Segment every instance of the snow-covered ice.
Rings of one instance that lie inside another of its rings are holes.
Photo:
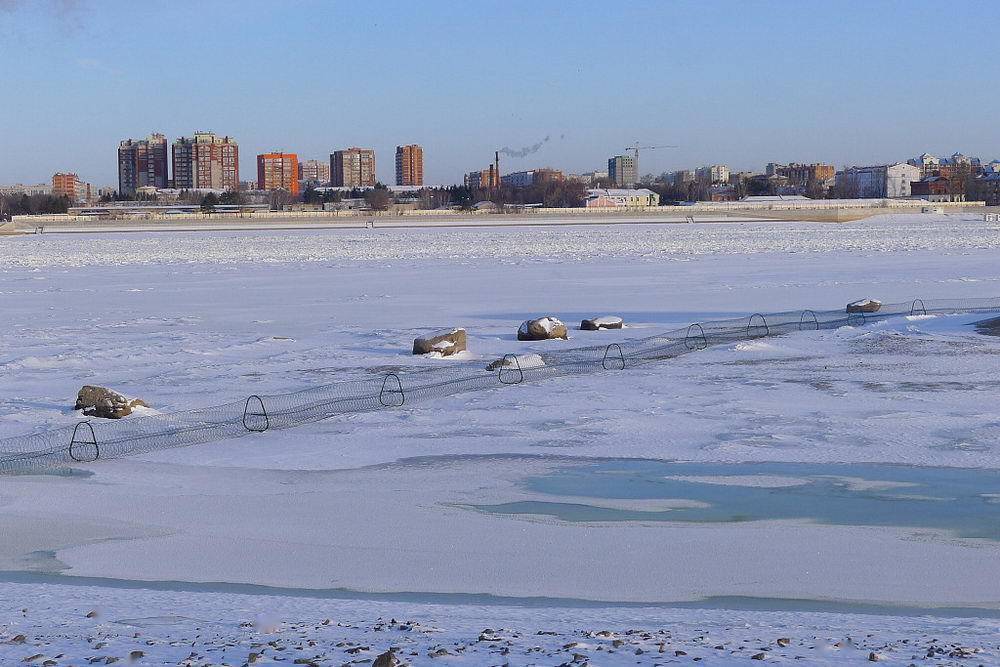
[[[973,325],[983,316],[911,317],[716,347],[661,364],[461,395],[402,409],[354,415],[294,429],[81,466],[86,474],[0,477],[0,571],[119,582],[120,588],[1,583],[0,642],[19,632],[53,642],[33,652],[82,656],[95,622],[76,613],[89,605],[108,609],[99,631],[125,636],[113,619],[183,616],[141,631],[159,643],[146,652],[174,662],[184,657],[169,644],[188,640],[203,620],[240,651],[261,638],[238,624],[266,611],[290,634],[295,623],[318,624],[325,613],[360,628],[306,632],[331,657],[347,636],[375,650],[399,641],[415,648],[419,664],[437,643],[474,643],[483,627],[515,627],[522,636],[506,657],[513,664],[557,664],[572,657],[517,656],[536,642],[553,655],[565,644],[594,642],[578,631],[684,628],[684,652],[716,665],[766,646],[769,659],[783,660],[774,638],[789,635],[810,662],[841,661],[848,641],[858,662],[881,649],[907,664],[917,642],[975,639],[982,664],[997,659],[996,621],[989,615],[1000,606],[1000,544],[937,530],[774,521],[714,524],[628,521],[571,523],[548,516],[496,515],[474,510],[475,505],[539,499],[522,484],[528,474],[598,457],[716,462],[873,463],[1000,470],[1000,338],[981,335]],[[1000,226],[973,215],[911,215],[838,225],[738,223],[709,225],[524,228],[62,235],[0,238],[0,299],[7,335],[0,339],[0,437],[76,423],[72,400],[82,384],[100,384],[143,399],[164,413],[386,372],[454,363],[410,355],[412,339],[458,325],[468,330],[468,360],[489,364],[511,352],[526,360],[553,349],[626,340],[699,321],[795,308],[839,308],[862,297],[883,301],[1000,296]],[[128,588],[136,581],[249,584],[309,591],[353,591],[359,600],[323,600],[321,613],[307,599]],[[615,312],[630,324],[625,330],[570,331],[570,341],[517,342],[517,326],[538,312],[575,322],[602,312]],[[781,611],[789,600],[936,611],[934,618]],[[442,625],[442,635],[409,642],[397,629],[369,640],[378,616]],[[712,604],[709,600],[753,600],[768,611],[632,609],[622,604]],[[689,501],[563,498],[572,502],[657,511]],[[750,479],[736,474],[699,481],[780,490],[795,484],[794,476]],[[500,603],[544,597],[532,607],[431,602],[434,595],[479,595]],[[38,595],[66,628],[57,631],[29,602]],[[486,641],[453,657],[482,665]],[[3,659],[28,657],[28,646],[0,643]],[[202,642],[196,650],[221,663],[219,642]],[[715,652],[693,640],[701,634],[728,648]],[[593,601],[618,607],[566,607],[567,601]],[[960,607],[979,619],[942,618]],[[870,479],[843,482],[877,493]],[[415,595],[410,602],[364,596]],[[622,651],[599,664],[626,664]]]

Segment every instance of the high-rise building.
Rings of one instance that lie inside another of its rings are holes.
[[[608,159],[608,173],[609,177],[615,186],[619,188],[632,188],[638,181],[637,166],[633,156],[625,155],[618,155]]]
[[[413,144],[411,145],[397,146],[395,160],[396,185],[405,186],[423,186],[423,148],[419,145]]]
[[[308,160],[301,163],[299,177],[301,181],[317,183],[322,185],[329,183],[331,179],[330,162],[321,160]]]
[[[293,195],[299,195],[299,164],[297,155],[293,153],[283,153],[274,152],[257,155],[257,188],[261,190],[284,190]]]
[[[196,132],[192,138],[181,137],[172,144],[172,152],[173,186],[178,189],[216,189],[239,190],[239,163],[238,144],[230,137],[220,137],[210,132]]]
[[[65,196],[73,203],[83,203],[91,200],[91,187],[89,183],[82,182],[76,173],[62,172],[53,175],[52,182],[51,195],[58,197]]]
[[[352,147],[347,149],[335,151],[330,157],[331,185],[335,187],[370,187],[376,184],[375,154],[373,149],[367,149]]]
[[[127,139],[121,142],[118,149],[119,193],[133,195],[139,187],[166,188],[168,184],[167,143],[165,136],[161,134],[152,134],[148,138],[139,140]]]

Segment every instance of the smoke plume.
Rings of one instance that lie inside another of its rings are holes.
[[[544,139],[534,144],[518,149],[514,149],[507,147],[501,148],[499,152],[507,157],[522,158],[535,153],[539,151],[545,143],[549,142],[551,137],[547,135]]]

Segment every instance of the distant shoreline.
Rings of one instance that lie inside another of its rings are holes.
[[[687,215],[661,211],[581,212],[551,213],[406,215],[355,214],[350,216],[331,216],[320,213],[314,214],[242,218],[232,215],[207,218],[191,216],[161,219],[91,220],[53,220],[51,216],[39,216],[37,222],[26,216],[17,219],[0,230],[6,234],[156,232],[279,231],[337,229],[419,229],[423,228],[536,227],[578,225],[630,225],[728,223],[779,223],[802,222],[831,223],[850,222],[882,214],[904,214],[925,215],[918,207],[875,207],[856,209],[830,207],[808,209],[692,211]],[[982,213],[985,209],[981,207],[955,207],[951,213]]]
[[[79,222],[45,222],[32,226],[19,221],[13,234],[61,233],[198,232],[233,231],[286,231],[352,229],[431,229],[565,226],[671,224],[692,224],[685,219],[674,216],[626,217],[585,217],[563,218],[516,215],[491,215],[432,219],[399,216],[344,219],[314,218],[253,220],[249,219],[222,219],[200,220],[196,219],[153,221],[136,220]],[[716,216],[695,217],[694,224],[717,223],[792,222],[772,219],[740,216]]]

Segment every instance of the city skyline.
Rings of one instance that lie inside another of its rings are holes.
[[[375,10],[355,3],[300,2],[292,6],[225,2],[149,8],[144,23],[163,26],[160,41],[128,28],[126,2],[0,3],[0,25],[10,37],[0,48],[10,62],[29,63],[2,73],[6,90],[34,99],[33,105],[8,105],[0,111],[0,182],[42,182],[58,171],[71,171],[98,187],[118,183],[114,149],[123,140],[161,132],[172,140],[200,129],[234,137],[241,147],[240,173],[254,174],[256,155],[272,151],[296,152],[302,160],[323,159],[344,146],[366,146],[376,150],[379,182],[394,183],[394,146],[417,143],[426,150],[425,183],[455,184],[501,149],[502,173],[552,165],[567,172],[595,171],[632,144],[675,144],[679,148],[642,153],[639,175],[720,162],[736,170],[759,169],[769,161],[821,161],[842,166],[894,162],[925,151],[946,156],[957,150],[991,159],[1000,156],[1000,134],[989,119],[999,95],[988,88],[999,67],[980,54],[1000,11],[985,4],[956,13],[928,3],[874,5],[856,16],[827,8],[776,3],[703,5],[692,3],[650,4],[613,9],[584,2],[573,13],[516,1],[501,8],[474,7],[482,31],[449,28],[449,6],[438,2],[415,8],[402,3],[384,3]],[[621,35],[635,42],[634,63],[626,66],[605,57],[603,37]],[[487,77],[474,66],[489,34],[504,46],[496,70]],[[208,43],[175,27],[186,21],[228,26]],[[286,34],[299,48],[279,56],[259,47],[277,33]],[[346,46],[331,69],[329,36]],[[928,44],[950,54],[940,61],[928,58]],[[552,29],[566,36],[556,49],[548,38]],[[880,31],[888,21],[906,29]]]

